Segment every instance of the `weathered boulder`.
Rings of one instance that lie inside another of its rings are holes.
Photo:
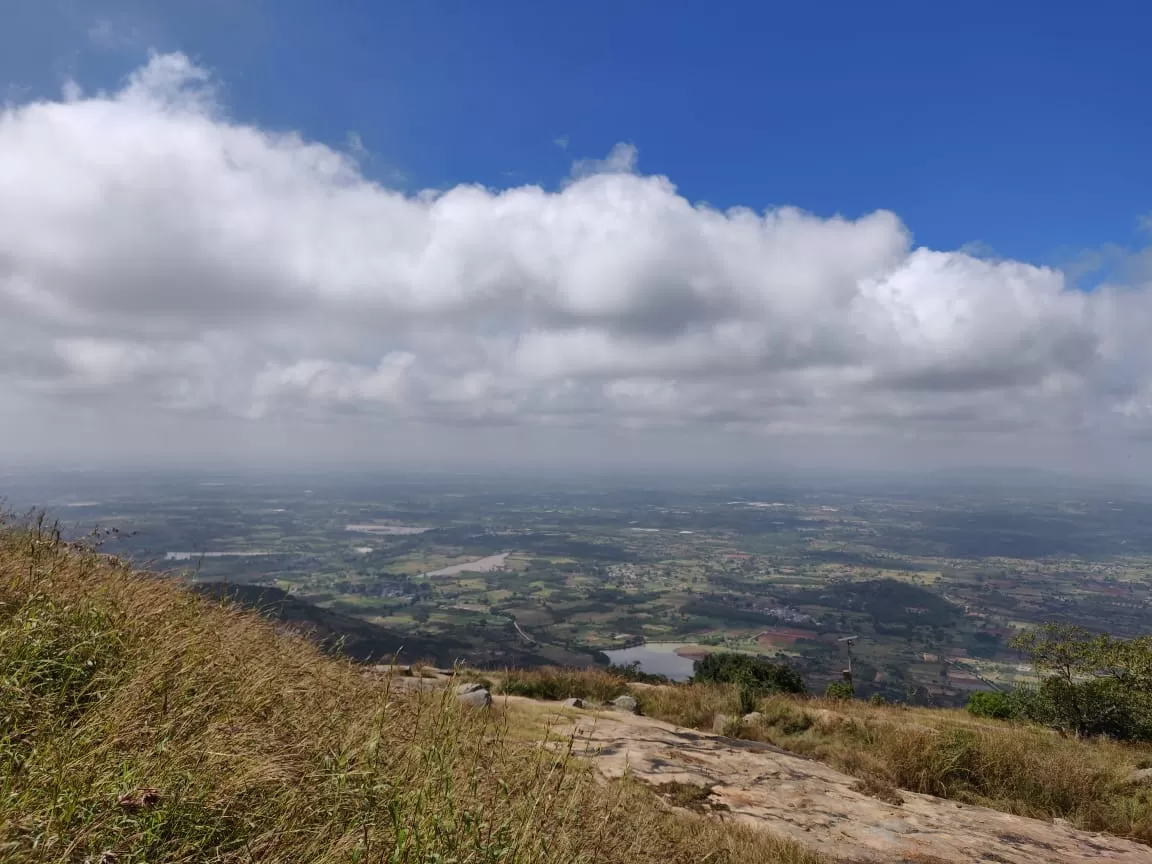
[[[457,686],[456,691],[458,695],[464,695],[487,689],[483,685],[477,682],[466,682]]]
[[[583,700],[577,697],[574,697],[563,700],[560,704],[565,707],[578,708],[584,708],[585,704]]]
[[[628,695],[622,695],[611,700],[610,704],[617,710],[635,714],[639,713],[639,708],[637,700],[633,697]]]
[[[735,718],[731,715],[719,713],[714,715],[712,727],[714,733],[722,735],[726,735],[731,731]]]
[[[469,707],[484,708],[489,707],[492,703],[492,697],[490,693],[487,689],[482,688],[463,693],[459,693],[457,696],[458,701],[462,704]]]

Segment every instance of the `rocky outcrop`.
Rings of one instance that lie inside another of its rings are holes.
[[[1129,840],[1075,830],[1069,825],[1036,820],[901,790],[878,790],[827,766],[765,745],[681,728],[646,717],[613,711],[579,716],[565,732],[576,736],[577,750],[590,758],[604,778],[618,778],[624,775],[658,786],[671,783],[692,784],[709,791],[707,812],[793,838],[836,859],[858,862],[961,864],[984,862],[1000,864],[1152,864],[1152,849]]]
[[[597,708],[578,698],[552,703],[500,695],[499,705],[551,706],[559,713],[552,731],[575,738],[575,752],[590,759],[603,778],[614,779],[627,774],[660,790],[694,785],[701,789],[699,796],[660,796],[671,805],[688,797],[697,805],[690,808],[711,818],[737,821],[787,836],[836,860],[869,864],[1152,864],[1152,848],[1116,837],[1077,830],[1065,820],[1040,821],[897,789],[874,786],[820,763],[764,744],[679,727],[638,714],[637,700],[625,695]],[[374,674],[393,673],[393,685],[407,690],[455,686],[455,698],[467,706],[486,707],[494,702],[491,693],[479,682],[459,682],[449,670],[377,668]],[[721,732],[763,721],[755,712],[747,715],[716,715],[715,725]],[[1132,783],[1150,782],[1152,770],[1133,771]],[[838,717],[834,712],[823,711],[826,720]]]

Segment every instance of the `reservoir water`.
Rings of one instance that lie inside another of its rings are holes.
[[[685,681],[693,674],[694,660],[675,654],[677,648],[687,647],[689,643],[670,643],[656,642],[629,648],[603,651],[615,665],[629,665],[637,662],[641,671],[651,674],[663,675],[674,681]]]

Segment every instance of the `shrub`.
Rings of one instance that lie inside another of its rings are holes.
[[[737,694],[740,714],[743,715],[756,711],[761,694],[759,690],[753,685],[743,683],[738,686]]]
[[[507,670],[500,686],[501,693],[545,700],[562,700],[570,698],[590,699],[594,701],[605,702],[627,692],[627,683],[623,678],[602,670],[546,667],[526,670]]]
[[[814,723],[814,717],[793,701],[785,697],[775,697],[765,701],[761,708],[762,715],[761,726],[777,731],[786,736],[799,736],[813,727]]]
[[[993,691],[986,691],[982,692],[975,692],[970,695],[965,707],[968,712],[974,716],[1002,720],[1014,719],[1019,716],[1019,704],[1008,693]]]
[[[758,656],[731,652],[715,652],[695,662],[692,681],[736,684],[762,694],[775,693],[804,693],[806,688],[800,674],[787,665],[774,663]]]
[[[610,664],[607,668],[608,673],[627,681],[652,684],[667,684],[671,683],[667,676],[660,674],[644,672],[640,667],[639,661],[628,664]]]
[[[843,700],[849,700],[854,698],[855,692],[853,685],[847,682],[832,682],[827,685],[824,695],[826,699]]]
[[[729,684],[700,683],[638,689],[633,694],[638,700],[643,713],[687,728],[711,729],[716,714],[734,715],[741,712],[737,686]]]

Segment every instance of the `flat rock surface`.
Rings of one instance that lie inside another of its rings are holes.
[[[849,861],[919,864],[1077,864],[1106,861],[1115,864],[1152,864],[1152,848],[1127,840],[900,790],[903,805],[894,805],[853,790],[858,781],[823,764],[764,745],[681,728],[647,717],[611,712],[581,716],[566,731],[577,735],[577,751],[591,758],[603,776],[616,779],[625,773],[653,784],[676,782],[712,787],[711,805],[729,808],[715,816],[763,827],[778,835],[789,836],[832,857]]]

